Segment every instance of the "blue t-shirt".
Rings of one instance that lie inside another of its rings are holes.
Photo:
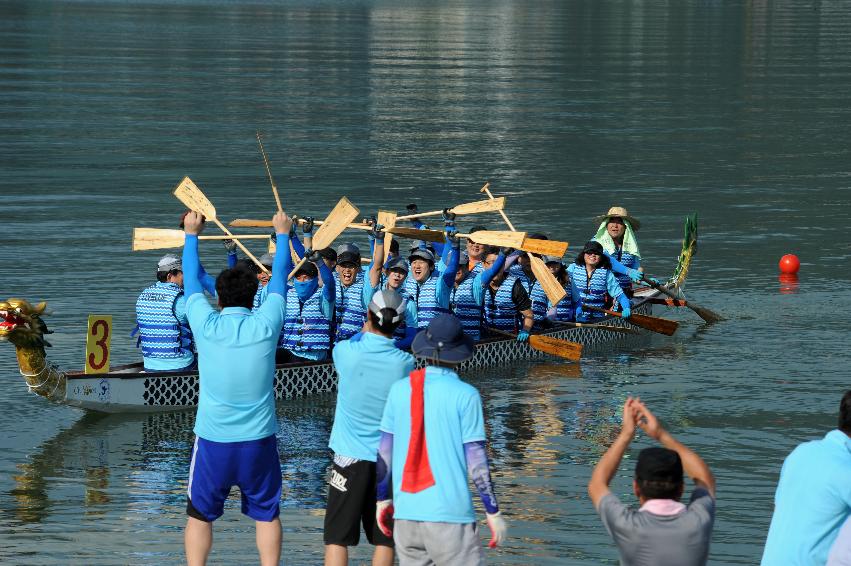
[[[376,462],[380,436],[379,426],[382,414],[390,388],[398,380],[407,377],[414,368],[415,362],[413,356],[396,348],[393,340],[373,333],[358,333],[350,339],[337,343],[332,354],[339,380],[334,422],[328,445],[337,455]]]
[[[187,312],[199,355],[200,388],[198,409],[194,431],[197,436],[215,442],[234,442],[260,439],[276,433],[277,428],[274,390],[275,352],[284,319],[286,305],[284,295],[270,292],[264,302],[254,313],[244,307],[228,307],[217,312],[199,292],[187,298]]]
[[[398,381],[391,388],[381,423],[381,431],[394,434],[392,464],[394,517],[398,519],[420,521],[458,523],[470,523],[476,521],[469,486],[464,444],[486,440],[481,400],[477,389],[461,380],[455,372],[445,368],[427,367],[424,385],[424,418],[427,453],[435,485],[416,493],[406,493],[401,490],[402,477],[407,456],[411,430],[411,387],[409,379]]]
[[[762,566],[787,566],[823,564],[827,561],[829,551],[844,522],[851,514],[851,438],[839,430],[832,430],[823,439],[803,443],[793,450],[783,464],[775,496],[775,506],[762,559]]]

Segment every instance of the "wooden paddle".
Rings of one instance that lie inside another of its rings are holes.
[[[462,204],[452,208],[448,211],[458,216],[465,215],[502,210],[505,204],[505,197],[501,197],[497,199],[491,199]],[[395,219],[398,221],[422,217],[443,215],[443,210],[412,214],[403,216],[399,216]]]
[[[329,214],[313,236],[312,243],[313,249],[320,250],[329,247],[333,242],[348,226],[358,215],[360,211],[350,202],[347,198],[343,197]],[[296,265],[287,277],[292,278],[301,266],[308,261],[307,254]]]
[[[242,219],[238,218],[229,223],[229,226],[234,227],[272,227],[273,223],[269,220]],[[347,228],[367,230],[371,230],[371,226],[362,222],[360,223],[350,223]],[[324,223],[322,220],[315,220],[313,224],[320,226]],[[306,221],[302,218],[298,218],[295,222],[302,223]]]
[[[530,334],[529,339],[529,344],[533,349],[573,361],[580,361],[583,346],[582,344],[554,338],[543,335]],[[503,335],[508,337],[517,338],[516,334],[488,327],[485,331]]]
[[[546,266],[543,260],[532,255],[528,255],[532,271],[550,301],[553,305],[557,305],[567,294],[566,290],[558,281]],[[498,210],[512,232],[518,233],[502,209]],[[490,200],[495,199],[489,189],[489,183],[486,183],[479,192],[486,192]],[[505,246],[507,247],[522,248],[522,242],[520,246]]]
[[[133,236],[132,251],[137,251],[170,248],[178,248],[184,246],[185,234],[182,230],[136,227],[133,232]],[[201,235],[198,239],[205,240],[219,240],[232,239],[236,240],[248,238],[253,239],[269,239],[269,235],[240,235],[236,236],[220,235]]]
[[[277,187],[273,179],[268,159],[262,143],[260,131],[256,131],[256,135],[259,146],[264,162],[265,167],[271,186],[276,203],[278,211],[282,211],[282,207],[278,192]]]
[[[667,319],[634,313],[626,320],[631,324],[659,333],[670,336],[674,334],[678,327],[678,322]],[[608,315],[623,318],[622,313],[587,305],[583,305],[582,309],[606,313]]]
[[[384,241],[384,255],[385,259],[389,257],[391,244],[393,236],[392,232],[389,231],[395,226],[397,216],[395,212],[383,210],[379,210],[377,215],[376,222],[384,227],[386,234]]]
[[[203,215],[207,219],[211,219],[224,233],[233,238],[231,232],[217,219],[215,208],[195,183],[187,176],[181,182],[174,190],[174,195],[188,208]],[[236,243],[249,258],[265,273],[269,273],[268,269],[260,263],[258,259],[238,240],[234,239]]]
[[[724,320],[722,316],[706,308],[684,301],[680,301],[676,294],[665,287],[651,280],[642,273],[642,280],[651,287],[673,299],[683,304],[677,305],[678,306],[685,306],[693,311],[708,323],[718,322]]]
[[[478,231],[470,234],[463,233],[457,234],[460,237],[470,238],[479,243],[501,247],[509,247],[513,248],[522,243],[525,233],[520,232],[498,231]],[[446,241],[444,232],[434,230],[423,230],[411,228],[395,227],[387,231],[395,235],[412,239],[417,239],[425,241],[444,242]]]

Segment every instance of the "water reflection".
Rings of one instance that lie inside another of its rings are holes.
[[[797,274],[784,274],[786,273],[778,275],[779,287],[780,294],[794,294],[798,292],[799,288],[799,280]]]

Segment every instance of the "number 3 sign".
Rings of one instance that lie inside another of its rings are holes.
[[[85,374],[91,374],[108,373],[110,366],[109,362],[111,337],[112,315],[93,315],[88,316],[88,326],[86,346],[86,353]]]

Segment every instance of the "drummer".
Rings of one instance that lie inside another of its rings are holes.
[[[628,211],[624,207],[614,206],[609,209],[607,213],[596,218],[600,223],[598,230],[593,239],[602,244],[605,254],[610,261],[612,270],[619,284],[628,297],[632,297],[633,292],[632,283],[641,281],[643,271],[640,254],[635,233],[640,227],[640,223],[638,219],[629,215]]]

